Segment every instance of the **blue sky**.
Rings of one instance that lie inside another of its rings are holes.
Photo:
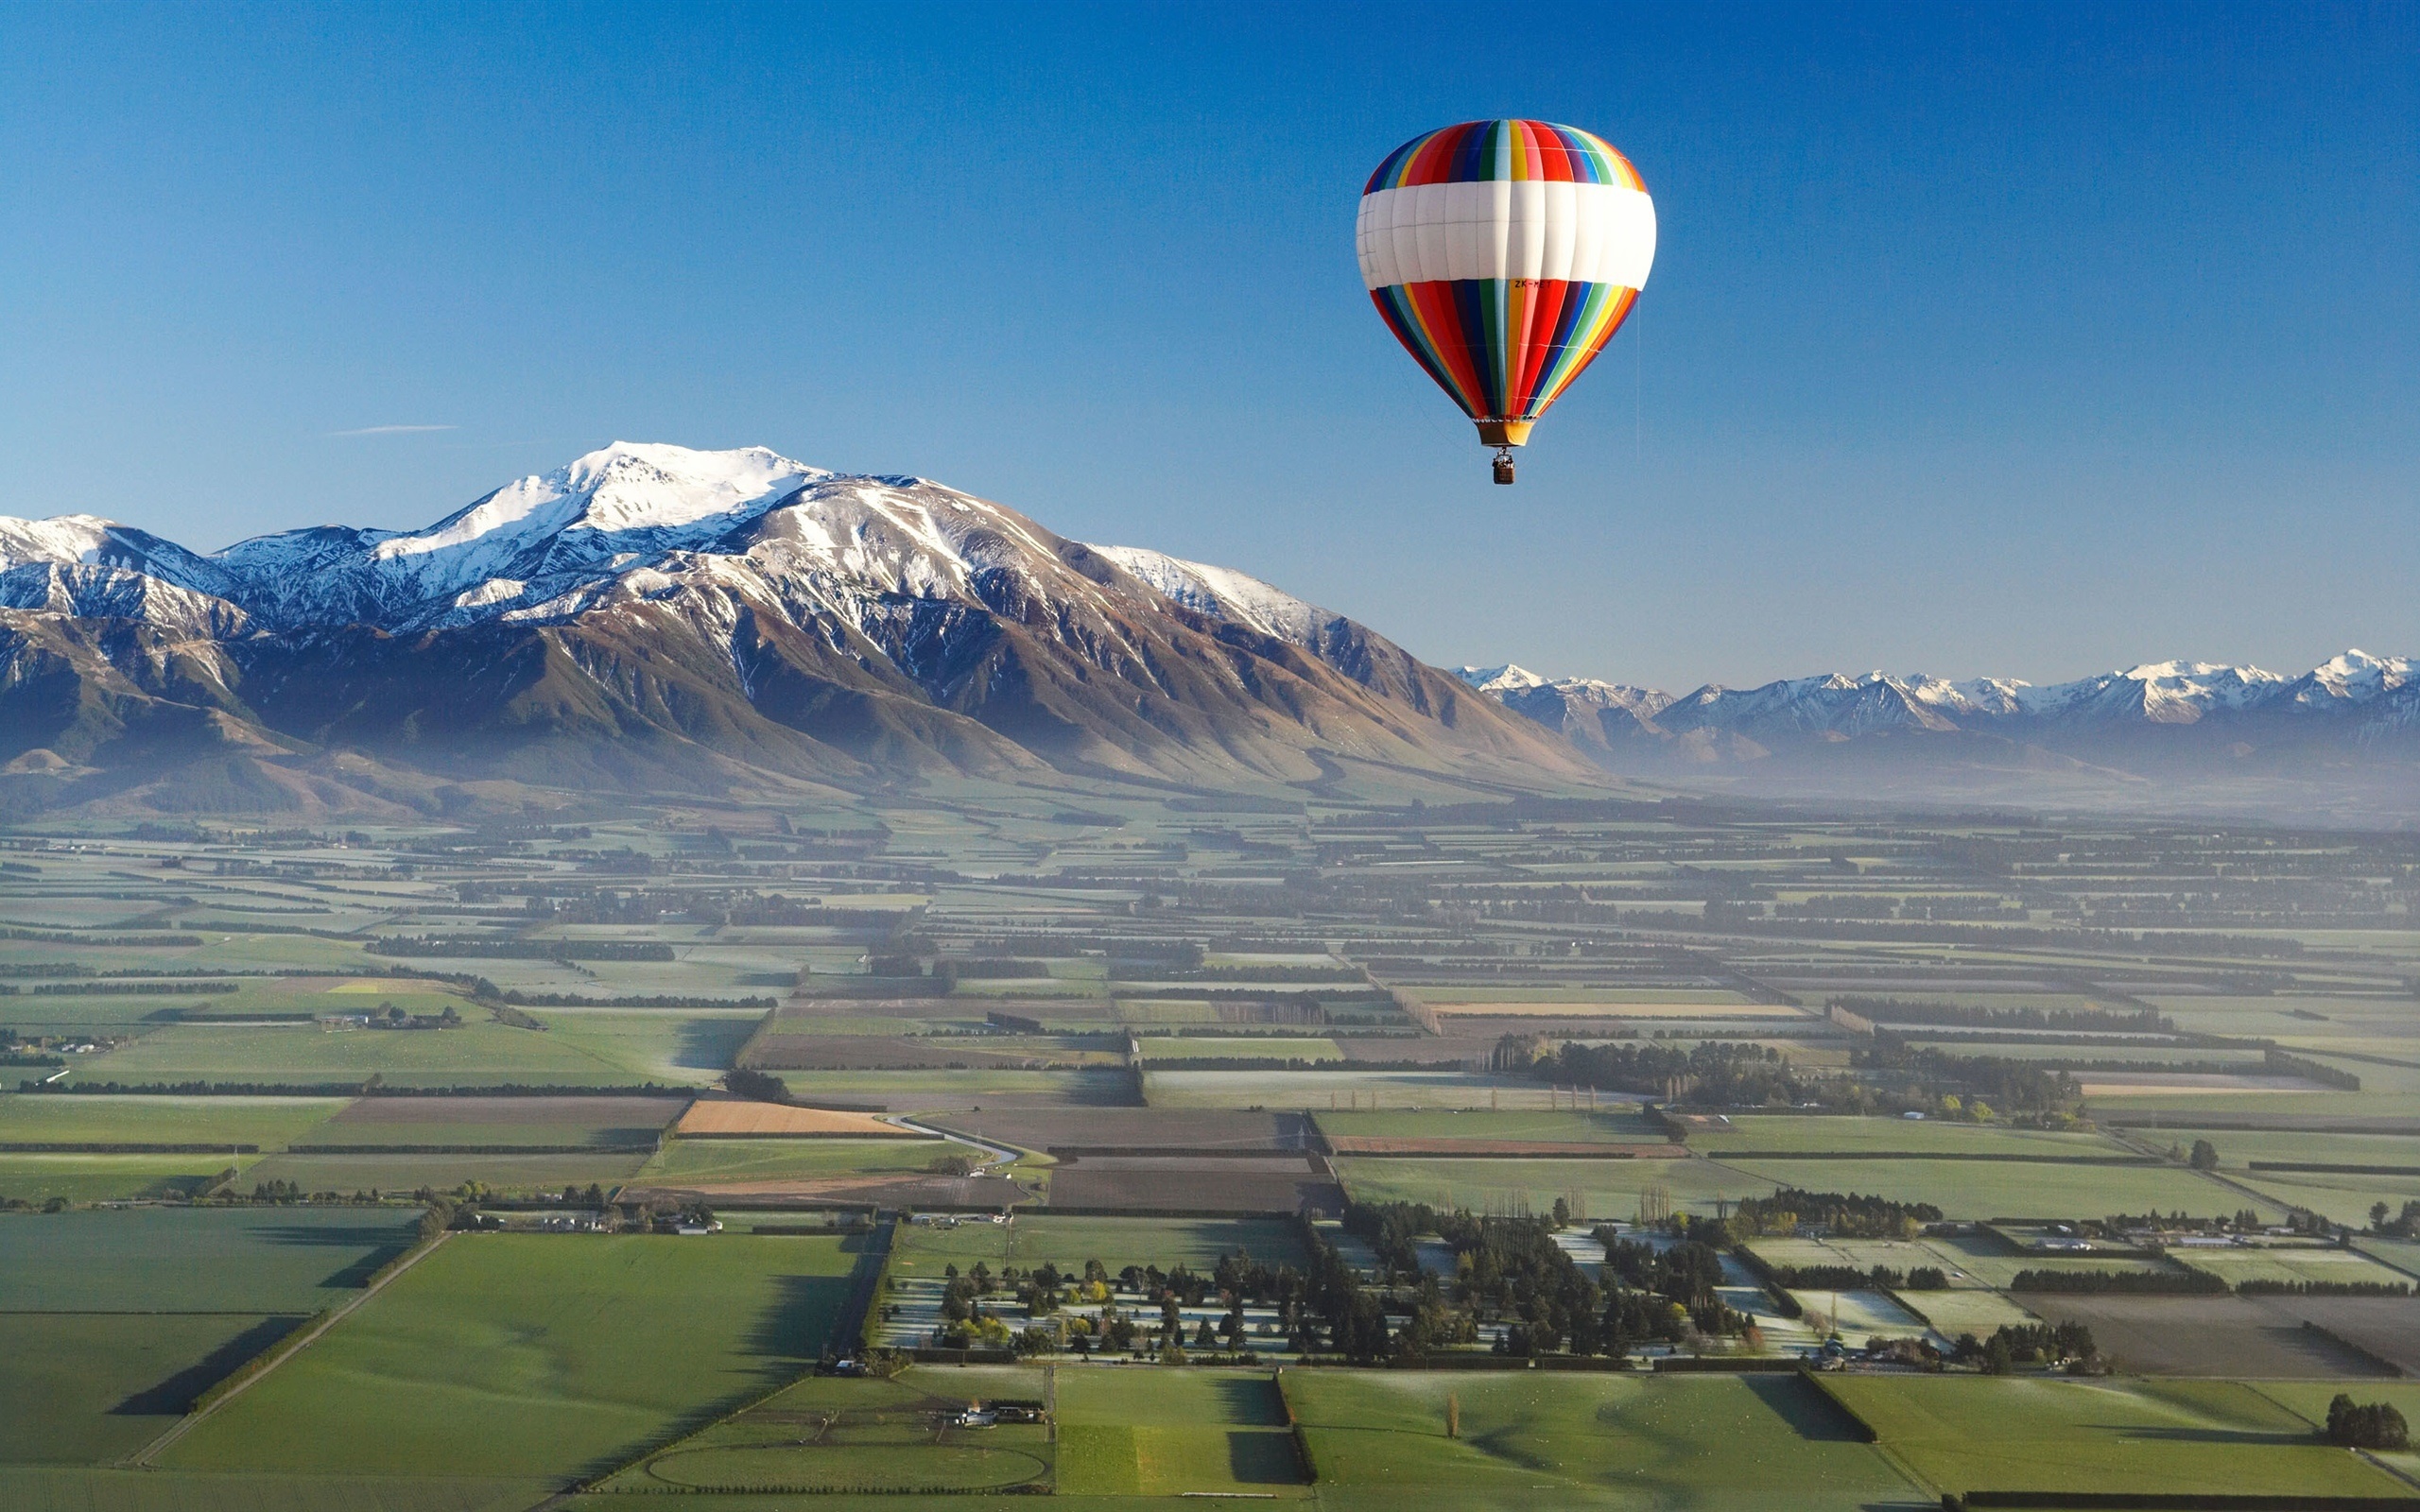
[[[1525,6],[1501,28],[1486,8],[1356,7],[7,7],[0,33],[0,513],[102,512],[207,549],[259,531],[326,522],[413,525],[614,438],[771,447],[823,466],[926,474],[1020,507],[1058,531],[1234,565],[1365,620],[1433,662],[1498,661],[1683,688],[1845,668],[2057,678],[2176,655],[2301,668],[2342,647],[2420,652],[2420,8]],[[1631,155],[1658,201],[1662,246],[1636,317],[1540,428],[1515,489],[1494,489],[1468,424],[1389,338],[1357,284],[1351,232],[1360,183],[1389,148],[1437,124],[1528,114],[1592,129]]]

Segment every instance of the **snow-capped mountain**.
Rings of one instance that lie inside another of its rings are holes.
[[[418,531],[324,526],[254,538],[209,554],[91,515],[0,522],[0,764],[26,757],[46,773],[136,747],[161,730],[235,730],[300,752],[358,749],[421,768],[592,782],[721,781],[741,770],[872,782],[936,765],[986,772],[1051,765],[1190,781],[1326,781],[1339,762],[1586,777],[1574,752],[1360,626],[1241,574],[1132,547],[1097,548],[1058,536],[1019,512],[918,477],[838,475],[759,448],[722,452],[617,442],[548,473],[521,478]]]
[[[1689,747],[1686,760],[1705,760],[1704,737],[1717,734],[1735,743],[1734,753],[1754,760],[1793,746],[1830,745],[1895,733],[1981,735],[2065,749],[2125,739],[2162,739],[2160,729],[2206,728],[2203,747],[2280,746],[2324,732],[2362,744],[2413,727],[2420,698],[2413,661],[2350,650],[2298,678],[2255,667],[2184,662],[2148,663],[2046,687],[1999,678],[1952,681],[1923,675],[1828,674],[1738,689],[1708,684],[1680,696],[1579,678],[1544,679],[1516,667],[1460,669],[1462,679],[1509,707],[1588,744],[1620,750],[1634,760],[1659,746]]]

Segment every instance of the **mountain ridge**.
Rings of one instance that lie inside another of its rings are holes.
[[[321,526],[248,539],[209,554],[94,515],[0,521],[0,758],[19,806],[56,806],[101,772],[162,768],[180,737],[194,750],[307,763],[347,753],[454,781],[703,787],[763,780],[878,785],[930,773],[1011,777],[1049,772],[1207,785],[1325,783],[1342,763],[1494,781],[1599,781],[1569,747],[1357,623],[1228,569],[1061,537],[1018,511],[916,476],[835,474],[755,447],[719,453],[620,441],[549,472],[518,479],[416,531]]]

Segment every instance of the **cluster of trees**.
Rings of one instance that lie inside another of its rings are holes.
[[[2342,1447],[2390,1451],[2406,1450],[2410,1441],[2408,1424],[2398,1410],[2389,1403],[2356,1404],[2348,1395],[2340,1393],[2331,1398],[2324,1436],[2329,1443]]]
[[[1910,1046],[1889,1033],[1877,1033],[1874,1045],[1853,1053],[1853,1068],[1898,1085],[1899,1103],[1917,1108],[1940,1105],[1944,1096],[1963,1093],[1968,1100],[1985,1099],[2006,1112],[2034,1114],[2071,1112],[2081,1098],[2081,1089],[2067,1071],[2007,1057],[1961,1056],[1930,1046]],[[1879,1104],[1886,1108],[1894,1105],[1887,1096]]]
[[[1907,1000],[1886,997],[1839,996],[1826,999],[1826,1007],[1838,1007],[1878,1022],[2098,1033],[2117,1031],[2161,1033],[2175,1033],[2174,1022],[2150,1007],[2122,1012],[2100,1009],[2047,1008],[2031,1005],[1991,1007],[1928,1000]]]
[[[1777,1050],[1749,1042],[1702,1040],[1686,1048],[1649,1043],[1586,1044],[1567,1041],[1551,1047],[1540,1036],[1516,1034],[1502,1037],[1491,1057],[1493,1068],[1554,1083],[1630,1091],[1715,1105],[1740,1106],[1822,1101],[1835,1090],[1830,1080],[1801,1080]]]
[[[2406,1200],[2402,1205],[2399,1215],[2390,1216],[2392,1211],[2385,1201],[2375,1203],[2369,1211],[2370,1225],[2373,1231],[2392,1237],[2409,1238],[2420,1232],[2420,1200]]]
[[[2168,1271],[2141,1270],[2048,1270],[2028,1269],[2019,1271],[2011,1282],[2011,1291],[2042,1293],[2142,1295],[2221,1295],[2231,1290],[2226,1281],[2207,1272],[2187,1269]]]
[[[463,1021],[458,1010],[450,1004],[445,1005],[440,1013],[433,1015],[414,1014],[392,1003],[382,1001],[369,1020],[370,1027],[400,1030],[448,1029],[458,1027]]]
[[[1943,1221],[1942,1210],[1930,1203],[1900,1201],[1877,1195],[1810,1191],[1784,1186],[1769,1196],[1741,1199],[1728,1216],[1727,1227],[1745,1237],[1791,1234],[1802,1225],[1819,1226],[1833,1236],[1850,1238],[1901,1239],[1912,1237],[1926,1225]]]
[[[1959,1363],[1976,1366],[1985,1374],[2006,1374],[2018,1366],[2065,1362],[2088,1367],[2100,1361],[2099,1350],[2088,1327],[2076,1323],[2004,1325],[1984,1341],[1970,1333],[1961,1335],[1950,1357]]]

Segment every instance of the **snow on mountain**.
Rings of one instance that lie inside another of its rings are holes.
[[[1268,583],[1230,569],[1183,559],[1146,548],[1097,545],[1092,548],[1175,602],[1201,612],[1245,624],[1274,637],[1305,645],[1317,644],[1322,631],[1344,617],[1280,591]]]
[[[92,515],[67,515],[40,520],[0,517],[0,570],[35,562],[71,564],[95,562],[109,541],[112,523]]]
[[[2353,649],[2295,679],[2254,666],[2176,661],[2150,663],[2046,687],[2003,679],[1945,679],[1926,675],[1825,674],[1739,689],[1710,684],[1680,696],[1582,678],[1546,679],[1517,666],[1461,667],[1458,674],[1467,684],[1545,723],[1564,728],[1566,706],[1576,703],[1630,710],[1666,732],[1703,729],[1739,731],[1756,736],[1850,737],[1883,729],[1996,730],[2001,727],[2191,724],[2214,714],[2252,714],[2277,709],[2329,713],[2405,697],[2420,705],[2420,681],[2412,659],[2379,658]],[[2378,719],[2405,718],[2400,702],[2391,713],[2381,706]]]

